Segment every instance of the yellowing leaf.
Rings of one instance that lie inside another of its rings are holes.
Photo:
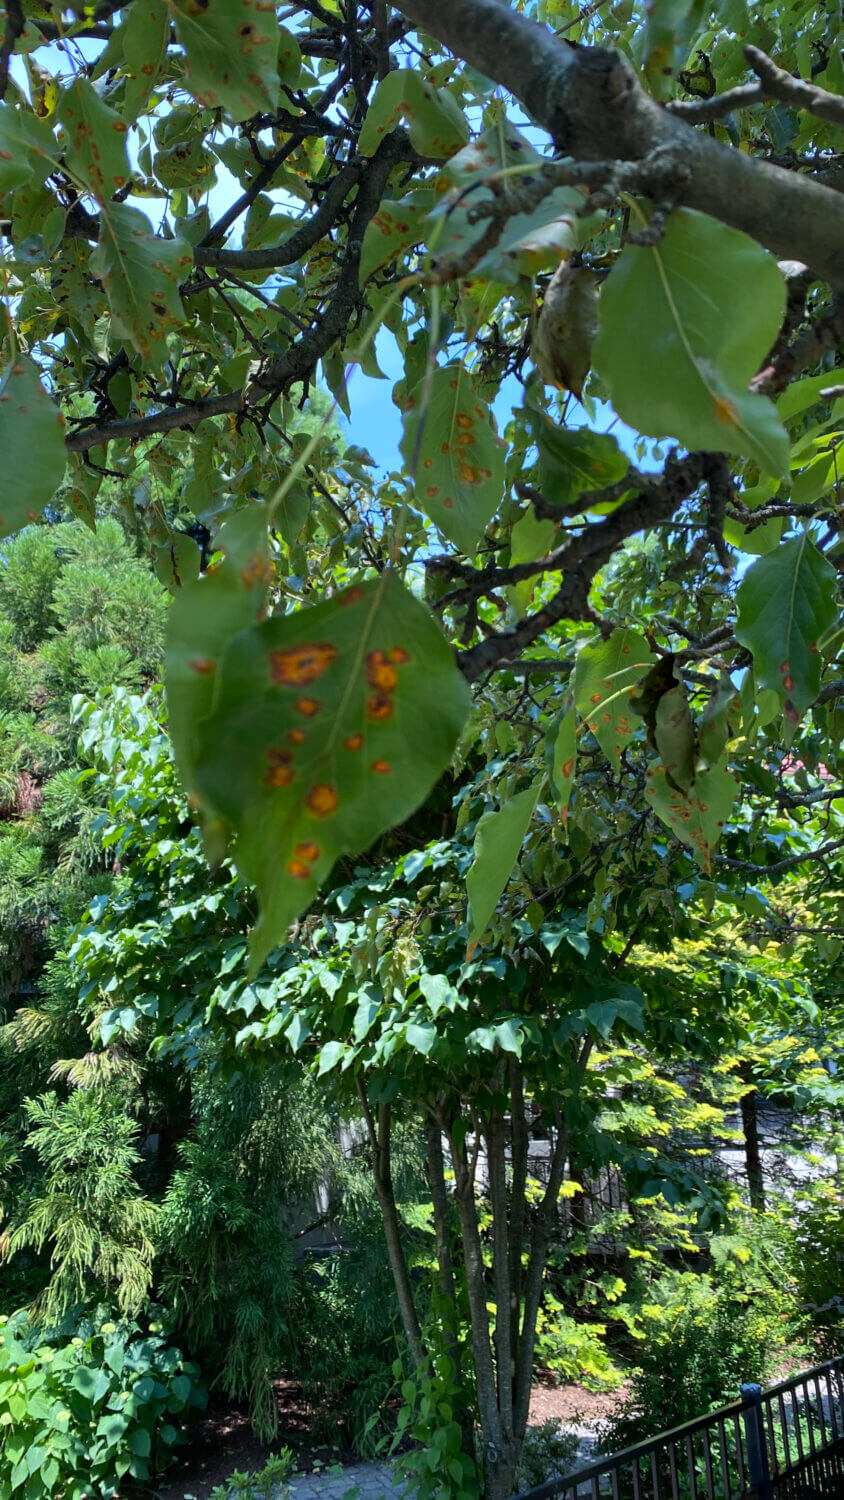
[[[158,367],[167,355],[166,336],[184,323],[184,312],[178,287],[193,263],[191,247],[181,239],[165,240],[154,235],[149,221],[140,211],[127,205],[110,203],[101,216],[99,244],[90,262],[92,271],[102,279],[111,312],[113,328],[147,361]]]
[[[685,791],[672,784],[665,765],[653,764],[647,772],[646,793],[655,812],[680,840],[691,848],[696,860],[708,874],[711,866],[711,855],[719,840],[722,828],[730,813],[737,793],[737,783],[722,763],[699,771],[693,785]]]
[[[473,554],[480,535],[501,501],[504,472],[504,448],[497,438],[493,417],[477,392],[471,376],[462,364],[452,363],[437,368],[429,381],[425,376],[415,387],[404,405],[404,434],[400,448],[414,478],[416,502],[447,537],[469,556]]]
[[[166,0],[176,23],[177,36],[187,55],[187,87],[201,105],[223,108],[234,121],[244,121],[260,111],[275,111],[279,95],[278,58],[279,39],[275,4],[270,0]]]
[[[0,474],[0,536],[9,535],[35,520],[52,498],[64,475],[66,457],[63,434],[64,423],[58,409],[42,386],[35,363],[21,354],[0,374],[0,453],[3,459]]]
[[[262,913],[251,939],[253,967],[284,937],[288,925],[311,900],[338,857],[366,849],[381,832],[411,815],[448,764],[469,706],[469,693],[447,642],[427,609],[411,596],[392,572],[292,615],[274,617],[235,636],[225,653],[212,715],[198,724],[197,784],[202,798],[232,831],[237,868],[258,887]]]

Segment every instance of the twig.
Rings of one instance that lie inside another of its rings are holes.
[[[26,22],[20,0],[5,0],[5,29],[0,54],[0,100],[4,99],[9,80],[9,68],[15,45],[25,28]]]
[[[795,868],[804,863],[824,859],[830,854],[844,847],[844,836],[826,844],[817,849],[788,857],[768,865],[760,865],[719,855],[714,856],[715,862],[727,867],[756,874],[770,875]]]

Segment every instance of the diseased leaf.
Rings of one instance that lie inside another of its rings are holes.
[[[473,555],[479,538],[502,498],[504,471],[504,449],[497,437],[493,417],[479,397],[470,373],[461,364],[452,363],[436,368],[430,381],[425,377],[416,385],[404,404],[404,434],[400,449],[414,479],[417,504],[466,555]]]
[[[546,762],[551,785],[558,798],[562,823],[566,824],[576,765],[576,713],[571,696],[564,710],[550,725],[546,734]]]
[[[696,860],[707,874],[711,868],[711,855],[719,840],[721,832],[733,806],[738,788],[733,777],[723,764],[699,771],[692,787],[685,792],[672,785],[665,765],[653,764],[647,772],[646,793],[655,812],[680,840],[691,848]]]
[[[194,262],[190,246],[180,239],[165,240],[154,235],[148,219],[138,210],[125,204],[110,203],[101,216],[99,244],[90,261],[91,269],[103,282],[112,316],[114,330],[128,341],[132,348],[154,367],[159,367],[167,355],[166,336],[184,323],[185,317],[178,288]]]
[[[650,0],[645,10],[646,22],[644,40],[644,72],[652,93],[661,101],[671,96],[677,75],[684,65],[693,35],[699,29],[703,10],[702,0]]]
[[[201,105],[223,108],[234,122],[244,121],[260,111],[272,112],[277,108],[279,93],[278,59],[279,39],[275,6],[271,0],[166,0],[175,21],[177,37],[187,56],[186,86]]]
[[[795,725],[819,692],[822,661],[818,648],[819,639],[836,617],[836,573],[832,565],[815,546],[808,533],[781,543],[775,550],[756,560],[748,569],[737,592],[736,639],[752,652],[756,685],[776,692],[788,720]]]
[[[60,96],[56,108],[56,115],[62,127],[59,133],[59,144],[64,147],[71,170],[84,184],[101,205],[105,204],[117,190],[126,186],[131,174],[126,147],[127,123],[108,106],[84,76],[76,76]]]
[[[734,731],[732,725],[741,723],[741,703],[739,694],[728,673],[722,671],[700,718],[698,733],[700,757],[706,764],[712,766],[719,760]]]
[[[656,748],[661,758],[669,784],[678,791],[688,791],[695,780],[695,730],[684,684],[678,680],[674,686],[661,696],[656,709],[655,724],[655,736]]]
[[[558,268],[547,289],[535,332],[532,351],[535,362],[543,380],[562,389],[569,389],[580,399],[585,378],[590,368],[592,345],[598,333],[598,304],[597,283],[594,273],[582,267],[563,262]]]
[[[469,906],[468,923],[469,935],[467,957],[471,957],[492,916],[516,864],[542,785],[541,778],[526,790],[509,799],[498,811],[485,813],[480,820],[474,838],[474,859],[466,878]]]
[[[311,900],[338,857],[365,850],[380,833],[409,816],[447,766],[468,709],[469,694],[449,646],[429,613],[390,571],[377,580],[350,588],[328,601],[290,615],[273,617],[236,635],[227,648],[215,694],[214,712],[197,726],[196,780],[201,796],[230,829],[238,869],[258,888],[262,914],[249,942],[253,969],[284,936],[289,924]]]
[[[680,439],[689,449],[710,449],[749,456],[770,474],[781,475],[788,471],[789,439],[771,401],[748,393],[748,384],[779,330],[785,307],[785,284],[773,258],[751,237],[701,213],[682,209],[670,215],[663,238],[653,248],[627,244],[609,277],[600,297],[600,332],[593,348],[593,366],[608,385],[614,407],[623,420],[643,434]]]
[[[605,640],[599,639],[586,643],[579,652],[576,661],[574,679],[574,699],[576,707],[607,756],[615,764],[620,760],[621,750],[633,737],[634,725],[631,719],[631,697],[654,661],[653,654],[643,637],[631,630],[617,629]]]
[[[170,16],[166,0],[135,0],[127,10],[123,30],[123,48],[127,73],[123,97],[122,114],[127,123],[133,123],[142,112],[159,78],[166,54],[170,33]]]
[[[535,408],[529,408],[529,421],[539,454],[540,476],[543,494],[555,504],[566,506],[579,496],[603,489],[623,479],[630,466],[629,458],[622,452],[615,438],[610,434],[595,432],[588,428],[570,429],[561,427]]]
[[[441,160],[447,159],[465,145],[469,134],[468,124],[453,96],[446,90],[436,88],[416,70],[407,68],[390,71],[378,84],[370,102],[358,144],[360,155],[373,156],[384,136],[402,120],[406,122],[412,145],[423,156]]]
[[[427,217],[427,206],[422,204],[384,199],[367,226],[363,239],[359,272],[360,286],[364,285],[375,272],[395,260],[408,248],[424,238],[424,223]]]
[[[22,106],[14,107],[6,102],[0,102],[0,195],[4,195],[21,185],[40,186],[55,167],[59,165],[61,154],[49,125]]]
[[[63,433],[64,421],[58,409],[42,385],[35,364],[28,356],[20,355],[0,373],[0,453],[3,459],[0,474],[0,536],[7,536],[34,521],[53,497],[64,476],[66,457]]]

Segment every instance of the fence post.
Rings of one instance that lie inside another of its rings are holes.
[[[772,1500],[774,1495],[770,1471],[761,1399],[762,1389],[758,1383],[744,1383],[740,1388],[743,1401],[747,1403],[743,1415],[747,1448],[749,1475],[755,1500]]]

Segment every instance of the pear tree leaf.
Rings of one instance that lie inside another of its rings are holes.
[[[187,61],[186,86],[200,105],[223,108],[234,122],[242,122],[258,112],[274,112],[279,96],[278,58],[279,40],[275,5],[268,0],[166,0],[175,21],[178,40],[185,50]]]
[[[570,389],[580,400],[583,384],[591,364],[591,349],[598,330],[598,302],[597,281],[594,273],[583,267],[564,262],[558,267],[546,291],[534,337],[532,352],[535,364],[544,381],[561,389]]]
[[[369,106],[358,143],[358,150],[362,156],[372,156],[387,133],[402,120],[406,122],[412,145],[420,155],[439,160],[448,159],[465,146],[469,135],[469,127],[454,97],[446,90],[438,89],[416,70],[404,68],[391,71],[378,83]]]
[[[789,722],[795,725],[818,695],[822,661],[817,642],[836,618],[836,573],[832,565],[816,547],[807,532],[780,544],[775,550],[757,559],[748,569],[737,591],[736,639],[752,652],[756,686],[775,692]]]
[[[0,102],[0,196],[25,184],[31,187],[42,185],[52,170],[60,164],[61,153],[48,123],[39,119],[34,113],[21,106],[15,107],[6,102]]]
[[[562,822],[566,824],[576,765],[576,712],[571,696],[565,709],[550,725],[546,737],[546,762],[550,783],[558,798]]]
[[[183,239],[165,240],[153,234],[151,224],[144,214],[126,204],[109,203],[101,215],[99,243],[90,261],[91,270],[103,283],[111,312],[113,329],[146,361],[157,369],[167,356],[166,335],[184,324],[185,316],[178,287],[193,263],[191,248]]]
[[[492,916],[517,862],[542,785],[541,777],[532,786],[508,800],[499,810],[485,813],[479,821],[474,840],[474,860],[467,874],[466,882],[469,901],[469,937],[467,957],[471,957]]]
[[[655,720],[655,744],[662,761],[669,784],[678,791],[688,791],[695,779],[695,767],[696,751],[695,728],[684,684],[677,680],[674,686],[661,695],[656,707]]]
[[[160,76],[170,37],[170,17],[166,0],[134,0],[126,13],[126,19],[122,28],[126,78],[123,97],[122,114],[127,123],[133,123],[142,112]]]
[[[732,726],[741,722],[741,700],[737,689],[726,671],[722,671],[700,718],[698,732],[700,758],[710,767],[720,759],[729,740],[735,731]]]
[[[665,765],[655,762],[649,767],[646,777],[646,793],[656,814],[684,844],[690,847],[697,862],[708,875],[711,868],[711,857],[734,803],[738,788],[734,778],[722,763],[699,771],[693,785],[685,790],[673,786]]]
[[[469,707],[469,691],[446,640],[431,615],[390,571],[374,581],[351,587],[327,601],[289,615],[272,617],[236,635],[225,651],[212,714],[197,725],[196,781],[201,797],[230,830],[237,867],[258,889],[262,912],[250,940],[252,971],[283,937],[290,923],[308,905],[339,856],[360,853],[388,828],[410,816],[448,765]]]
[[[131,174],[126,148],[127,124],[101,97],[93,85],[83,75],[77,75],[61,95],[56,106],[56,115],[60,123],[59,142],[65,148],[70,169],[85,185],[93,197],[102,205],[106,204],[117,190],[126,186]]]
[[[610,275],[600,297],[600,331],[593,348],[593,366],[606,383],[618,415],[638,431],[658,438],[675,437],[690,449],[706,449],[749,456],[774,476],[788,473],[789,438],[773,404],[767,398],[748,393],[748,384],[777,335],[785,310],[785,284],[773,257],[747,235],[705,215],[685,209],[670,214],[663,238],[655,246],[626,245]]]
[[[603,489],[623,479],[630,466],[629,458],[622,452],[615,438],[610,434],[595,432],[588,428],[570,429],[561,427],[536,408],[529,407],[528,417],[533,437],[538,449],[541,485],[544,495],[555,504],[565,506],[580,495]]]
[[[406,201],[393,201],[384,199],[365,230],[362,246],[359,271],[360,286],[364,285],[375,272],[398,258],[405,250],[421,241],[425,235],[424,225],[427,218],[427,205]]]
[[[166,654],[166,687],[169,731],[178,770],[189,793],[195,792],[196,725],[212,711],[218,669],[228,640],[257,621],[265,602],[269,578],[268,535],[269,510],[255,503],[236,513],[221,527],[216,545],[223,558],[204,575],[179,590],[169,609]]]
[[[411,392],[404,403],[404,432],[400,449],[415,480],[416,502],[445,535],[467,555],[473,556],[478,540],[502,498],[504,474],[504,446],[497,435],[493,416],[479,397],[471,375],[463,365],[455,362],[438,367],[430,380],[425,376]]]
[[[574,679],[574,698],[576,707],[611,762],[616,765],[620,759],[622,748],[633,738],[634,727],[630,717],[632,709],[631,698],[654,661],[653,654],[642,636],[629,629],[615,629],[606,641],[600,638],[587,642],[579,651],[576,661]]]
[[[539,519],[531,507],[513,525],[510,541],[510,565],[515,566],[521,563],[542,559],[551,551],[559,528],[557,522]],[[537,585],[539,574],[536,578],[524,579],[507,589],[507,597],[516,615],[522,617]]]
[[[787,527],[786,517],[776,517],[755,526],[749,526],[726,515],[723,524],[723,535],[728,544],[747,554],[762,555],[776,547]],[[742,506],[748,509],[755,509],[769,502],[776,493],[778,486],[774,480],[768,480],[743,490],[739,497]]]
[[[41,383],[36,366],[28,356],[18,355],[0,374],[0,452],[4,456],[0,481],[0,536],[10,535],[35,520],[54,495],[64,476],[66,460],[63,417]]]

